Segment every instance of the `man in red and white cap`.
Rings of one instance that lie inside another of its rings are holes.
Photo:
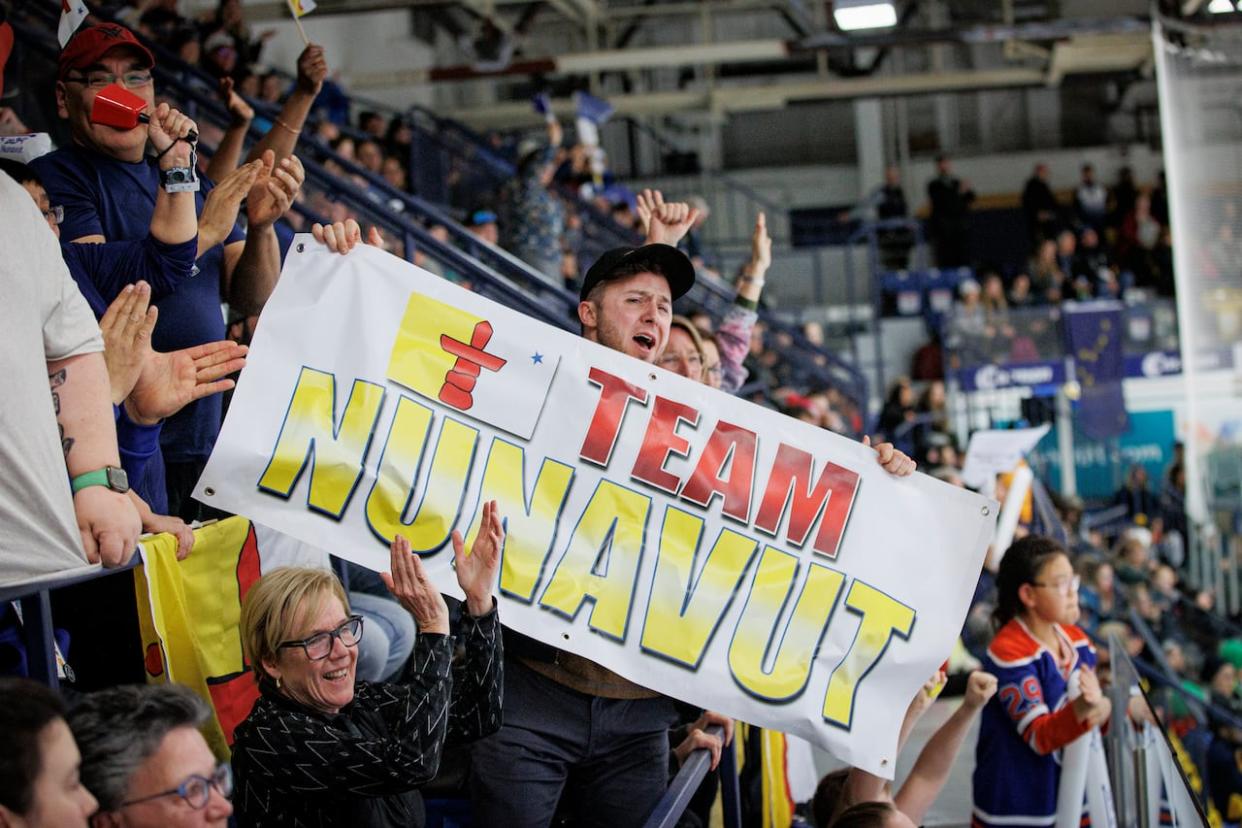
[[[138,240],[147,237],[158,189],[180,192],[195,189],[198,232],[195,269],[148,280],[160,317],[152,341],[157,351],[172,351],[225,339],[221,301],[240,313],[256,314],[273,290],[280,271],[280,252],[273,223],[287,210],[305,177],[299,160],[291,156],[277,163],[270,151],[256,164],[244,166],[223,180],[219,188],[195,174],[193,153],[187,164],[168,166],[170,139],[181,147],[196,125],[184,118],[177,136],[165,136],[156,119],[127,128],[95,123],[91,115],[101,91],[120,85],[155,114],[154,58],[130,30],[115,23],[79,29],[60,55],[56,86],[57,112],[69,125],[71,144],[32,162],[53,203],[63,208],[62,241],[80,243],[103,243]],[[150,490],[142,493],[156,511],[191,519],[201,517],[189,494],[214,444],[222,420],[219,397],[196,401],[166,421],[161,438],[168,497]],[[235,220],[242,198],[247,200],[247,228],[244,232]],[[115,299],[116,285],[96,284],[105,304]]]

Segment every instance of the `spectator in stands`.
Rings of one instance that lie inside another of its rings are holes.
[[[1077,237],[1072,230],[1065,229],[1055,234],[1056,248],[1056,259],[1059,270],[1072,280],[1081,274],[1075,268],[1077,261]]]
[[[587,659],[515,634],[506,644],[505,721],[499,732],[479,743],[473,753],[472,783],[476,819],[481,825],[542,826],[550,825],[563,797],[571,818],[589,812],[592,823],[605,826],[642,825],[667,787],[668,730],[677,718],[671,701]],[[586,273],[580,292],[579,317],[584,338],[650,364],[657,362],[668,340],[673,301],[694,286],[694,267],[686,256],[667,244],[655,243],[636,248],[615,248],[604,253]],[[913,471],[913,461],[886,444],[876,447],[878,461],[893,474]],[[652,215],[647,238],[683,232],[688,215],[675,222],[662,211]]]
[[[698,382],[704,381],[704,349],[702,337],[687,318],[675,315],[671,318],[668,341],[656,364],[667,370]]]
[[[358,119],[359,129],[377,139],[383,138],[387,129],[387,123],[382,115],[373,111],[365,111],[360,113]]]
[[[129,560],[141,529],[140,517],[126,493],[109,396],[109,386],[99,328],[67,270],[53,234],[28,195],[8,175],[0,172],[0,248],[7,252],[0,262],[0,275],[8,288],[5,301],[0,304],[0,326],[6,333],[6,346],[0,354],[0,372],[6,379],[6,420],[14,426],[0,430],[0,460],[7,471],[0,487],[0,580],[18,581],[81,565],[83,560],[115,567]]]
[[[1149,193],[1140,192],[1135,199],[1133,208],[1123,218],[1118,233],[1116,248],[1119,263],[1134,274],[1135,284],[1141,287],[1154,286],[1154,268],[1153,253],[1160,240],[1162,226],[1151,214],[1151,201]]]
[[[1088,226],[1083,232],[1075,254],[1071,272],[1077,275],[1085,275],[1092,279],[1098,295],[1111,292],[1111,285],[1118,280],[1108,252],[1101,243],[1097,229]]]
[[[744,364],[751,341],[751,334],[757,320],[758,304],[771,262],[771,239],[767,232],[765,213],[757,215],[751,241],[751,256],[739,272],[736,299],[712,335],[703,337],[704,382],[733,394],[745,383],[748,372]],[[678,244],[680,228],[693,228],[701,219],[698,209],[689,203],[666,203],[659,190],[645,190],[637,196],[637,214],[648,243]],[[652,224],[651,215],[659,212],[665,220]]]
[[[143,281],[119,289],[118,298],[105,307],[95,283],[119,286],[130,278],[151,278],[159,284],[178,273],[188,277],[193,263],[196,225],[191,195],[159,193],[150,236],[142,242],[117,242],[94,245],[66,245],[61,248],[70,273],[100,322],[104,341],[104,354],[116,416],[119,449],[130,487],[128,494],[138,510],[146,533],[170,532],[179,538],[178,557],[183,559],[193,547],[193,535],[183,521],[163,515],[166,505],[162,464],[157,462],[151,474],[146,473],[159,453],[160,422],[194,399],[231,389],[233,381],[225,378],[244,367],[245,350],[223,341],[169,354],[158,354],[150,349],[150,337],[155,325],[157,309],[148,309],[151,287]],[[58,239],[59,231],[56,214],[38,176],[27,165],[0,158],[0,169],[9,174],[31,195]]]
[[[397,157],[391,155],[384,158],[380,174],[389,185],[403,192],[410,192],[411,190],[408,174],[405,164]]]
[[[935,248],[937,264],[942,268],[957,267],[968,264],[969,209],[975,198],[975,194],[969,183],[954,177],[950,158],[943,154],[937,157],[937,177],[931,180],[927,187],[931,208],[929,231]]]
[[[1133,170],[1128,166],[1123,166],[1118,171],[1117,181],[1110,190],[1109,200],[1111,204],[1110,217],[1110,225],[1114,228],[1119,228],[1123,220],[1134,208],[1139,192],[1133,176]]]
[[[978,282],[972,279],[965,279],[958,286],[960,300],[955,306],[948,327],[948,336],[945,344],[951,349],[973,348],[977,351],[984,344],[978,341],[986,335],[988,325],[985,311],[980,300],[981,288]]]
[[[212,715],[206,703],[187,688],[173,684],[119,686],[84,695],[69,714],[68,721],[82,755],[81,781],[99,803],[99,811],[92,821],[95,826],[126,826],[130,828],[189,828],[201,825],[225,826],[233,810],[229,800],[232,790],[232,776],[228,763],[218,763],[199,730]]]
[[[985,274],[981,290],[981,302],[989,328],[996,330],[1009,325],[1009,309],[1003,281],[997,272],[989,272]]]
[[[232,78],[222,78],[218,88],[218,95],[227,108],[230,118],[229,125],[207,167],[207,175],[209,179],[223,183],[226,177],[235,171],[238,167],[249,126],[254,119],[254,111],[241,95],[234,90],[234,82]]]
[[[1236,828],[1242,821],[1242,729],[1222,717],[1212,716],[1213,737],[1208,749],[1207,764],[1207,788],[1226,828]],[[1228,710],[1236,720],[1242,712],[1236,705]]]
[[[878,426],[881,433],[890,441],[912,444],[911,430],[916,417],[914,393],[909,379],[901,376],[890,387],[888,395],[879,417]]]
[[[902,187],[900,167],[889,165],[885,169],[883,183],[847,214],[847,218],[869,222],[905,219],[909,213],[905,195]],[[879,231],[877,237],[882,267],[887,270],[901,270],[907,267],[909,250],[912,244],[910,232],[902,227]]]
[[[1052,539],[1033,535],[1018,540],[1004,553],[997,576],[998,599],[993,621],[999,629],[987,652],[984,669],[996,676],[1001,689],[985,709],[980,729],[974,778],[974,821],[983,826],[1018,824],[1019,820],[1042,825],[1056,816],[1060,766],[1053,752],[1107,721],[1112,708],[1095,675],[1096,655],[1085,633],[1072,623],[1079,615],[1077,582],[1067,552]],[[1067,701],[1068,681],[1073,671],[1079,674],[1080,695]]]
[[[1093,164],[1087,163],[1082,166],[1080,182],[1074,192],[1074,207],[1077,220],[1084,230],[1088,228],[1098,233],[1103,229],[1107,218],[1108,192],[1096,179]]]
[[[364,140],[356,146],[356,155],[358,164],[368,171],[377,175],[382,172],[384,161],[384,155],[377,140]]]
[[[499,232],[496,214],[489,210],[475,210],[468,218],[465,225],[472,235],[492,245],[496,245],[499,240]]]
[[[87,828],[88,818],[97,808],[97,801],[79,780],[80,754],[64,718],[65,710],[59,696],[45,686],[22,679],[0,679],[0,827],[13,828]]]
[[[1233,664],[1213,653],[1206,656],[1204,660],[1201,672],[1201,681],[1210,693],[1212,702],[1228,709],[1232,708],[1237,692],[1238,684],[1237,671]]]
[[[547,121],[546,139],[531,138],[523,141],[519,148],[516,174],[502,195],[503,229],[503,248],[553,280],[560,280],[562,261],[561,239],[565,222],[564,209],[551,188],[557,155],[563,136],[562,129],[555,117]]]
[[[1032,175],[1026,182],[1022,196],[1022,206],[1032,250],[1045,239],[1052,239],[1056,237],[1060,206],[1049,184],[1049,169],[1046,163],[1039,162],[1035,167]]]
[[[1018,273],[1013,278],[1008,295],[1008,304],[1014,308],[1022,308],[1031,306],[1036,302],[1031,290],[1031,280],[1029,275],[1025,273]]]
[[[276,31],[271,29],[263,31],[256,36],[252,34],[244,19],[241,0],[219,0],[215,13],[207,21],[204,27],[204,31],[208,40],[217,35],[223,35],[227,38],[242,65],[248,65],[259,62],[265,42],[276,35]]]
[[[1126,506],[1125,516],[1129,521],[1139,526],[1147,526],[1152,518],[1160,514],[1158,498],[1148,487],[1148,474],[1145,466],[1136,462],[1129,469],[1124,483],[1114,496],[1114,504]]]
[[[865,824],[914,826],[923,824],[928,812],[948,780],[960,748],[980,712],[996,692],[997,678],[983,671],[974,671],[968,677],[963,701],[927,742],[904,781],[894,794],[888,781],[854,768],[850,770],[835,808],[841,812],[831,826]],[[940,673],[936,681],[921,689],[906,716],[899,739],[899,752],[912,730],[915,720],[924,713],[944,683],[944,674]],[[877,823],[855,821],[868,804],[886,806],[886,821]]]
[[[202,69],[218,80],[231,77],[237,73],[239,65],[239,56],[232,37],[223,31],[219,31],[207,37],[203,43],[201,63]]]
[[[759,302],[771,264],[771,239],[767,231],[765,214],[761,212],[757,216],[751,242],[751,256],[739,273],[734,301],[709,340],[719,357],[720,375],[719,388],[729,393],[736,393],[746,381],[748,373],[744,364],[752,337],[752,330],[757,322]]]
[[[1082,577],[1080,592],[1081,625],[1089,631],[1095,631],[1099,625],[1114,618],[1119,608],[1115,585],[1114,569],[1110,563],[1094,557],[1082,558],[1080,569]]]
[[[1117,578],[1125,585],[1129,586],[1146,582],[1150,576],[1155,564],[1149,545],[1151,535],[1148,531],[1131,529],[1124,533],[1118,543],[1114,564]]]
[[[172,184],[155,159],[144,155],[154,127],[141,124],[127,131],[90,122],[90,113],[98,90],[119,78],[154,110],[153,57],[127,30],[114,24],[80,29],[60,56],[57,87],[58,113],[69,122],[73,143],[37,160],[34,165],[54,202],[64,206],[63,236],[76,244],[139,239],[147,235],[157,191]],[[152,345],[162,350],[174,350],[224,339],[224,327],[219,305],[223,297],[235,310],[257,312],[270,294],[280,271],[279,245],[273,225],[297,194],[303,175],[299,161],[288,157],[277,166],[271,153],[265,153],[247,200],[248,231],[244,234],[232,220],[236,207],[221,196],[207,200],[213,189],[205,180],[195,200],[200,219],[197,262],[198,274],[158,301],[165,324],[155,331]],[[186,519],[197,517],[199,506],[188,497],[210,452],[220,425],[220,397],[209,397],[189,405],[166,422],[162,436],[170,512]],[[106,302],[116,298],[101,292]]]
[[[1045,239],[1036,246],[1036,253],[1029,265],[1033,293],[1039,302],[1050,304],[1059,304],[1069,276],[1059,267],[1056,241],[1052,239]]]
[[[387,587],[414,617],[419,629],[416,647],[401,681],[385,685],[354,681],[361,619],[350,615],[344,590],[330,571],[286,567],[266,574],[246,593],[240,621],[244,653],[259,679],[261,696],[248,717],[236,730],[232,756],[239,789],[240,824],[385,826],[424,825],[423,804],[417,789],[435,776],[446,739],[468,742],[494,732],[501,722],[502,644],[493,591],[504,533],[495,501],[483,504],[481,530],[468,555],[460,532],[452,533],[456,577],[466,597],[459,638],[465,654],[455,666],[447,605],[405,538],[396,536],[391,543],[391,572],[382,574]]]

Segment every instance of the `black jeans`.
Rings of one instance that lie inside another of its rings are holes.
[[[507,658],[505,666],[504,723],[500,731],[474,745],[472,753],[472,786],[476,825],[512,828],[547,828],[558,814],[567,817],[569,825],[616,828],[642,825],[668,786],[668,730],[677,717],[671,700],[664,698],[625,700],[594,697],[569,689],[529,669],[516,658]]]

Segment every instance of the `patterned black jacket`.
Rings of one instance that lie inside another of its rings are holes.
[[[234,800],[239,826],[380,828],[384,826],[424,826],[424,805],[417,789],[436,776],[445,740],[467,743],[497,731],[501,723],[503,645],[496,610],[478,619],[463,614],[458,636],[421,634],[399,683],[357,683],[354,701],[334,716],[317,712],[288,699],[269,682],[261,682],[262,694],[248,718],[236,729],[232,761],[236,784]],[[454,639],[460,655],[454,658]]]

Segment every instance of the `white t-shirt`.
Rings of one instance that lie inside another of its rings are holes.
[[[0,586],[87,566],[75,518],[71,492],[48,379],[47,362],[104,350],[98,324],[64,264],[59,244],[29,194],[10,177],[0,171],[0,338],[0,506]]]

